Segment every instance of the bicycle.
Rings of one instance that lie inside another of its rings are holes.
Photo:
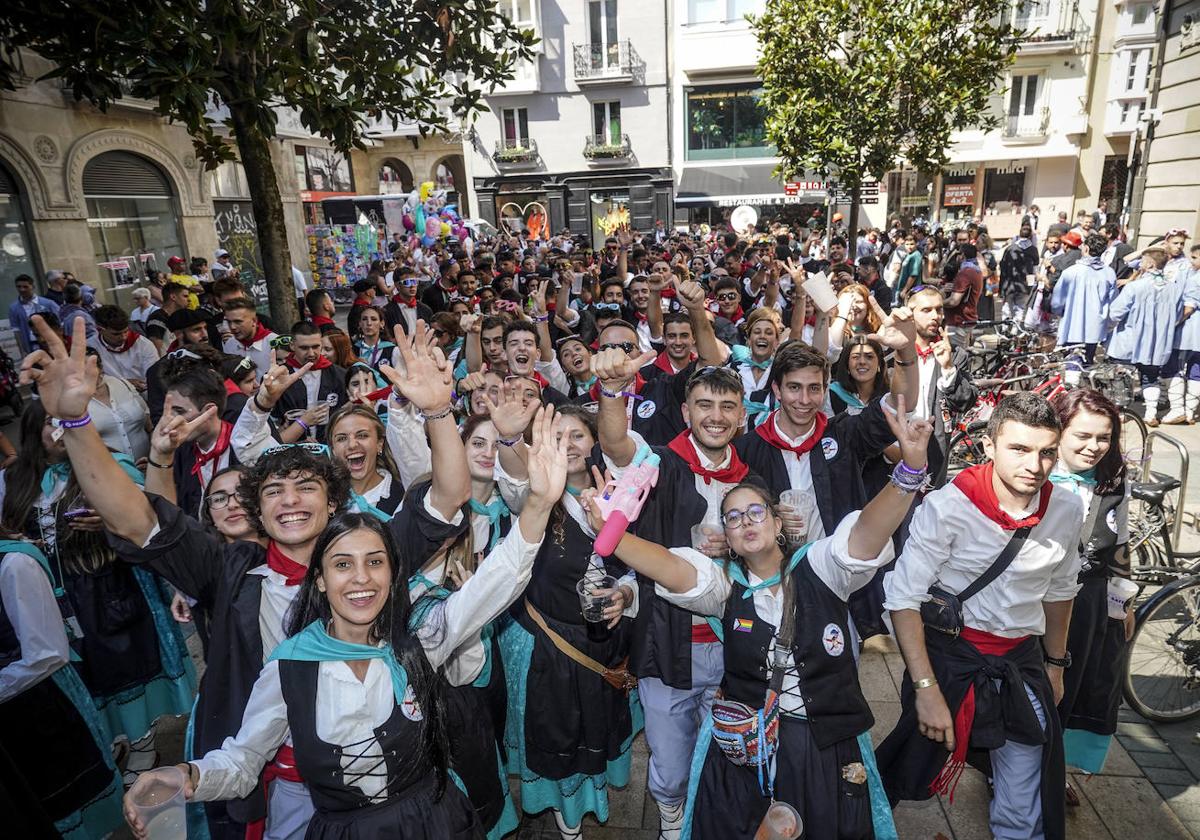
[[[1149,720],[1163,723],[1183,721],[1200,714],[1200,575],[1193,574],[1179,579],[1159,590],[1138,608],[1122,685],[1124,699],[1138,713]]]

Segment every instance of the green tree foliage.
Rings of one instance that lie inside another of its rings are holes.
[[[902,160],[919,169],[932,172],[945,165],[952,132],[975,127],[994,129],[1000,118],[988,106],[1002,83],[1002,72],[1016,54],[1015,33],[1008,22],[1013,0],[767,0],[763,15],[750,19],[761,48],[759,73],[763,81],[768,136],[780,155],[779,175],[785,178],[801,177],[809,170],[832,176],[855,195],[849,229],[857,227],[858,189],[864,179],[881,178]]]
[[[275,324],[286,326],[296,318],[282,206],[269,143],[275,132],[277,108],[294,108],[304,126],[344,153],[364,145],[364,132],[374,124],[418,123],[425,130],[447,130],[447,110],[460,117],[482,108],[482,95],[512,76],[516,61],[532,56],[533,32],[519,30],[501,14],[492,0],[108,0],[14,0],[0,9],[0,86],[10,90],[22,82],[20,48],[31,49],[56,65],[45,78],[61,78],[79,100],[87,100],[102,110],[124,95],[155,101],[159,114],[187,127],[199,157],[209,169],[235,157],[243,163],[251,193]],[[222,120],[237,146],[236,153],[212,116],[222,105],[228,115]]]

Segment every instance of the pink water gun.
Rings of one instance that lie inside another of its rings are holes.
[[[594,549],[599,556],[611,556],[632,521],[638,518],[651,489],[658,483],[660,458],[649,446],[643,444],[637,451],[631,463],[617,480],[610,480],[594,500],[606,520],[594,543]]]

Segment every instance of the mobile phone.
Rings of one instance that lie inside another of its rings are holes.
[[[92,515],[93,511],[88,508],[78,508],[66,512],[63,514],[64,518],[69,519]]]

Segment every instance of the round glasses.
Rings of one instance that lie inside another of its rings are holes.
[[[747,506],[744,510],[732,509],[727,511],[721,515],[721,522],[726,529],[735,530],[741,527],[748,521],[754,524],[760,524],[765,521],[770,511],[766,505],[755,503]]]

